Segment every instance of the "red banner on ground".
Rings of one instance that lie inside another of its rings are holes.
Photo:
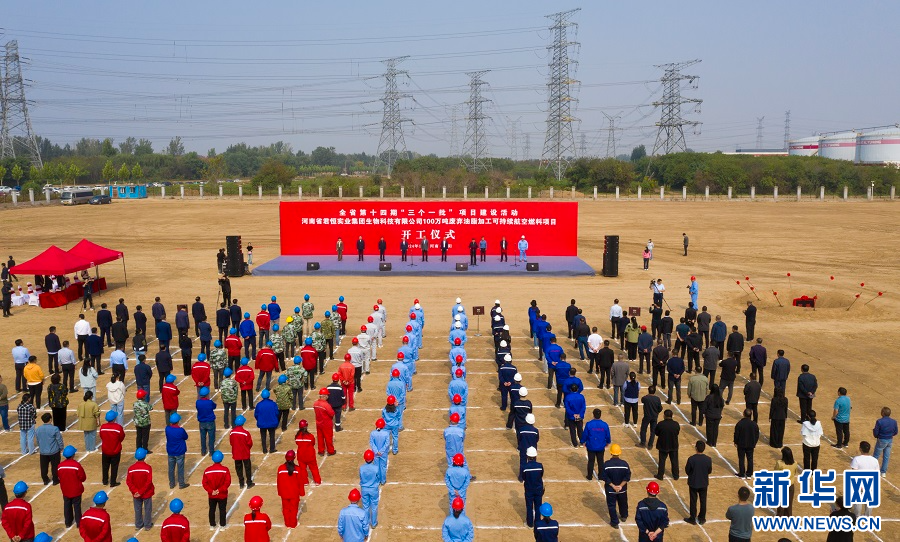
[[[528,240],[528,256],[577,256],[578,220],[578,202],[466,201],[330,201],[284,202],[280,203],[281,255],[318,255],[335,254],[338,237],[343,238],[345,254],[356,254],[356,241],[362,235],[366,254],[377,254],[379,239],[384,236],[387,246],[386,254],[399,255],[401,239],[407,239],[410,253],[420,252],[421,239],[427,239],[430,254],[439,253],[441,240],[447,238],[450,245],[448,253],[454,255],[468,254],[472,237],[478,242],[485,237],[488,254],[499,254],[501,238],[506,237],[509,254],[517,253],[517,244],[523,235]]]

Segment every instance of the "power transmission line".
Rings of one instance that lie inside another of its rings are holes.
[[[661,80],[663,84],[663,96],[661,100],[653,103],[653,105],[662,107],[657,136],[652,155],[656,155],[660,151],[665,154],[679,151],[683,152],[687,150],[684,134],[684,126],[698,127],[701,123],[696,121],[688,121],[682,117],[682,104],[695,104],[694,112],[698,112],[702,100],[682,97],[681,92],[681,82],[686,80],[692,89],[696,89],[698,76],[681,74],[681,70],[689,66],[699,63],[700,59],[654,66],[664,70],[664,74]]]
[[[525,136],[523,154],[523,160],[530,160],[530,152],[531,148],[530,141],[530,134],[526,132]]]
[[[551,51],[549,68],[547,129],[541,165],[553,168],[557,181],[561,179],[576,151],[572,125],[575,120],[571,112],[571,105],[574,100],[571,87],[578,83],[573,77],[577,60],[570,59],[570,48],[577,47],[580,43],[569,40],[568,31],[571,26],[577,32],[577,24],[571,20],[581,8],[557,13],[546,16],[554,22],[550,27],[554,42],[547,48]]]
[[[510,150],[510,158],[514,161],[518,161],[519,157],[518,140],[518,134],[520,130],[521,118],[508,121],[509,140]]]
[[[466,73],[470,78],[470,97],[466,104],[468,108],[466,136],[461,157],[464,166],[471,171],[478,172],[491,169],[491,163],[488,154],[484,121],[489,118],[483,113],[483,103],[491,101],[481,96],[481,87],[487,83],[480,78],[490,70],[482,70]]]
[[[387,176],[390,177],[395,161],[401,158],[410,159],[407,151],[401,123],[410,121],[401,117],[399,102],[401,98],[410,97],[399,93],[396,79],[398,75],[406,75],[407,71],[399,71],[396,66],[408,57],[397,57],[383,61],[387,68],[384,75],[385,79],[385,89],[383,99],[383,110],[382,131],[376,155],[376,162],[374,170],[377,172],[382,163],[386,166]]]
[[[765,116],[761,117],[757,117],[756,142],[756,148],[761,149],[763,145],[763,133],[764,127],[763,123]]]
[[[790,110],[785,111],[784,132],[784,149],[787,150],[789,149],[789,141],[791,137],[790,132],[790,114],[791,114]]]
[[[603,114],[608,119],[608,132],[606,156],[609,158],[615,158],[617,154],[616,125],[616,121],[621,117],[621,113],[615,115]]]
[[[0,85],[4,88],[0,94],[0,109],[2,109],[2,126],[0,136],[0,158],[14,158],[16,154],[16,146],[20,146],[20,151],[29,155],[32,165],[40,169],[43,165],[29,115],[26,100],[17,41],[13,40],[6,43],[3,76]]]
[[[459,105],[455,105],[451,107],[451,123],[450,146],[450,158],[457,158],[460,153],[459,145],[458,122]]]

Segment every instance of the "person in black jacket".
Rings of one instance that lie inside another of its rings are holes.
[[[655,384],[651,384],[647,389],[647,393],[641,400],[643,408],[640,432],[640,445],[644,446],[646,441],[647,449],[652,449],[654,442],[656,425],[658,425],[658,416],[662,410],[662,405],[661,400],[656,394],[657,389]],[[646,440],[646,433],[649,426],[649,441]]]
[[[651,318],[651,335],[654,340],[660,338],[660,328],[662,317],[663,312],[660,306],[654,303],[649,309],[649,311]]]
[[[385,252],[386,252],[387,244],[383,236],[382,236],[378,243],[379,257],[379,261],[386,261]]]
[[[709,392],[702,405],[702,410],[703,414],[706,419],[706,433],[708,445],[714,448],[717,446],[717,442],[718,432],[724,406],[719,386],[715,384],[709,384]]]
[[[709,476],[712,472],[712,459],[704,453],[706,445],[703,440],[698,440],[695,444],[696,453],[689,458],[685,466],[689,491],[690,506],[689,517],[683,519],[688,524],[704,524],[706,520],[707,500],[707,492],[709,484]],[[697,506],[698,499],[700,506],[698,515]]]
[[[230,315],[231,319],[231,327],[238,328],[242,320],[243,312],[240,306],[237,299],[232,299],[229,308]]]
[[[358,261],[364,261],[364,256],[365,242],[362,236],[359,236],[356,245],[357,250],[358,254]]]
[[[722,368],[719,384],[719,388],[724,391],[725,387],[728,387],[728,392],[725,402],[726,405],[730,404],[733,393],[734,383],[736,376],[737,362],[734,357],[730,356],[720,362],[718,366]]]
[[[130,336],[126,322],[117,316],[116,321],[112,326],[111,334],[115,345],[115,349],[124,350],[127,341]]]
[[[604,387],[604,380],[606,389],[610,389],[611,383],[611,368],[615,360],[615,353],[609,346],[609,340],[604,340],[604,346],[597,352],[597,369],[599,373],[599,379],[598,388]]]
[[[226,306],[231,300],[231,296],[232,292],[230,280],[224,273],[217,281],[221,290]]]
[[[702,339],[704,340],[704,347],[708,347],[710,343],[709,342],[710,324],[711,326],[712,316],[707,311],[707,307],[703,305],[702,310],[697,316],[697,327]]]
[[[470,265],[474,266],[477,265],[477,253],[478,245],[475,238],[473,237],[468,245],[470,254]]]
[[[801,423],[809,419],[809,411],[812,410],[812,403],[818,385],[816,377],[809,372],[809,367],[806,363],[801,366],[801,373],[798,377],[797,382],[797,395],[799,403],[800,413],[800,418],[797,423]]]
[[[139,332],[146,336],[147,330],[147,318],[146,314],[142,312],[142,308],[141,304],[136,306],[136,311],[133,315],[133,319],[135,323],[136,333]]]
[[[728,336],[726,344],[726,350],[730,355],[734,357],[737,362],[736,372],[739,374],[741,365],[741,355],[744,348],[744,336],[738,332],[738,326],[732,326],[732,333]]]
[[[667,408],[664,412],[664,420],[658,423],[654,432],[657,438],[656,447],[659,453],[658,462],[658,470],[656,476],[657,480],[662,480],[664,476],[666,458],[669,458],[673,479],[679,480],[678,451],[678,437],[680,430],[680,426],[677,422],[673,420],[673,411]]]
[[[164,345],[160,344],[160,349],[155,358],[155,363],[159,379],[159,388],[161,392],[167,376],[172,372],[173,366],[172,358],[170,352]]]
[[[736,475],[740,478],[746,477],[751,479],[753,475],[753,458],[754,450],[759,438],[759,429],[757,423],[751,419],[752,413],[751,409],[745,409],[743,413],[743,417],[735,426],[733,442],[738,451],[739,471]]]
[[[446,262],[447,260],[447,255],[449,248],[449,242],[446,236],[440,241],[441,260],[439,261]]]
[[[230,312],[226,306],[226,302],[221,302],[219,308],[216,312],[216,324],[218,331],[218,339],[224,343],[224,340],[227,335],[231,323]]]
[[[762,386],[756,379],[756,375],[751,373],[750,379],[745,386],[743,391],[745,400],[746,407],[753,412],[753,421],[758,422],[758,404],[761,394]]]
[[[752,341],[754,337],[757,310],[752,301],[747,301],[747,309],[743,311],[745,315],[746,341]]]
[[[766,348],[762,346],[763,338],[756,338],[756,344],[749,349],[749,358],[751,365],[751,373],[759,373],[759,383],[761,387],[764,381],[763,371],[767,362],[767,353]]]
[[[568,338],[571,339],[573,338],[573,332],[575,328],[575,322],[574,320],[578,313],[578,308],[576,305],[576,300],[571,298],[570,304],[565,311],[565,319],[567,323],[568,327]]]
[[[666,384],[666,371],[667,363],[670,357],[669,350],[663,344],[662,338],[657,338],[655,348],[651,351],[652,367],[652,383],[661,388],[665,388]]]
[[[689,333],[686,337],[685,342],[687,353],[687,362],[689,369],[695,364],[700,365],[700,354],[702,346],[702,339],[696,329],[692,326]]]
[[[785,427],[785,423],[788,413],[788,400],[785,395],[783,388],[775,388],[775,392],[770,404],[770,410],[769,414],[770,426],[769,445],[774,448],[781,448],[783,444],[783,439]]]
[[[97,325],[100,331],[101,340],[105,341],[106,347],[112,347],[113,345],[111,334],[111,330],[113,323],[113,319],[111,311],[108,310],[106,303],[101,303],[101,310],[97,312]]]
[[[668,349],[672,349],[671,336],[674,330],[674,320],[670,315],[670,311],[666,310],[663,317],[660,322],[660,326],[659,331],[662,338],[664,346]]]
[[[196,296],[194,302],[191,307],[191,312],[195,327],[195,336],[199,336],[199,323],[207,319],[207,315],[205,309],[205,307],[201,300],[200,296]]]
[[[688,308],[685,311],[685,316],[684,314],[685,321],[689,326],[694,327],[696,323],[697,315],[697,309],[694,305],[693,302],[689,302]]]
[[[119,298],[118,303],[115,308],[115,314],[117,318],[121,319],[121,321],[125,323],[126,327],[127,327],[130,317],[129,311],[127,307],[124,302],[124,298]]]
[[[155,301],[151,308],[151,313],[155,321],[155,325],[166,318],[166,313],[165,308],[161,301],[160,297],[155,297]]]

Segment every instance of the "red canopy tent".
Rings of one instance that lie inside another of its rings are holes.
[[[120,251],[112,250],[92,242],[86,239],[82,239],[67,252],[69,254],[88,261],[92,267],[120,259],[122,260],[123,266],[123,273],[125,273],[125,284],[127,288],[127,273],[125,269],[124,253]]]
[[[10,269],[10,273],[26,275],[30,274],[41,275],[63,275],[87,269],[93,266],[90,260],[85,259],[77,255],[64,251],[55,245],[51,245],[48,249],[31,259],[15,266]]]

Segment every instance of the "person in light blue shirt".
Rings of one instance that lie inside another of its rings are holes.
[[[117,375],[120,381],[124,381],[128,367],[128,356],[122,349],[115,349],[110,355],[110,364],[112,373]]]
[[[460,346],[464,346],[467,341],[467,336],[466,332],[462,329],[462,325],[458,322],[454,322],[452,331],[449,334],[448,340],[451,345],[455,345],[455,339],[460,338]]]
[[[453,459],[453,465],[447,468],[445,475],[445,481],[448,491],[449,505],[452,514],[452,504],[455,498],[460,498],[465,502],[467,490],[472,479],[469,469],[465,463],[465,459],[463,454],[457,454]]]
[[[400,430],[404,430],[403,421],[403,416],[406,404],[406,384],[401,378],[401,374],[398,369],[394,369],[391,374],[391,378],[386,386],[386,395],[391,395],[396,398],[400,421]]]
[[[445,449],[448,467],[453,465],[453,457],[457,454],[464,454],[465,432],[458,424],[460,420],[458,414],[452,414],[450,417],[450,425],[444,430],[443,435],[445,442]]]
[[[691,283],[688,287],[690,296],[694,307],[699,307],[698,300],[699,290],[699,286],[695,276],[691,276]]]
[[[385,427],[391,435],[392,439],[392,452],[395,456],[398,452],[399,440],[400,414],[396,404],[396,398],[390,395],[387,399],[387,404],[382,410],[382,418],[385,423]]]
[[[22,339],[16,339],[15,345],[12,349],[12,356],[15,366],[16,377],[15,382],[17,392],[25,391],[27,387],[23,374],[24,367],[27,363],[30,356],[29,350],[25,347]]]
[[[385,420],[379,417],[375,422],[375,429],[370,432],[369,447],[375,454],[375,463],[378,467],[381,473],[381,479],[386,480],[387,457],[390,450],[391,440],[391,433],[385,430]]]
[[[379,499],[379,487],[387,481],[378,466],[374,463],[375,455],[374,451],[370,450],[365,450],[364,455],[365,463],[359,467],[360,484],[362,496],[362,504],[372,528],[376,527],[378,523],[377,519]]]
[[[448,397],[451,403],[453,402],[453,397],[458,394],[462,398],[461,405],[467,405],[468,393],[468,384],[464,378],[456,378],[451,380],[448,386]],[[464,375],[465,371],[463,371]]]
[[[442,538],[443,542],[472,542],[474,539],[474,527],[470,519],[464,513],[465,502],[460,498],[455,498],[452,503],[452,514],[446,517],[442,527]]]
[[[350,493],[348,497],[351,504],[341,510],[337,524],[337,531],[343,542],[364,542],[368,536],[370,531],[370,526],[366,512],[359,505],[362,496],[359,490],[354,488]]]
[[[529,246],[527,241],[523,235],[517,244],[517,247],[519,251],[519,257],[522,262],[527,263],[527,251]]]
[[[405,362],[405,355],[401,356],[399,351],[398,353],[397,360],[391,367],[391,373],[395,370],[399,371],[401,380],[404,382],[407,391],[412,391],[413,387],[412,382],[412,374],[410,369]]]
[[[849,443],[849,430],[850,414],[852,407],[850,399],[847,395],[847,390],[843,387],[838,387],[838,398],[834,401],[832,419],[833,419],[836,433],[836,440],[832,447],[837,448],[846,448]]]

